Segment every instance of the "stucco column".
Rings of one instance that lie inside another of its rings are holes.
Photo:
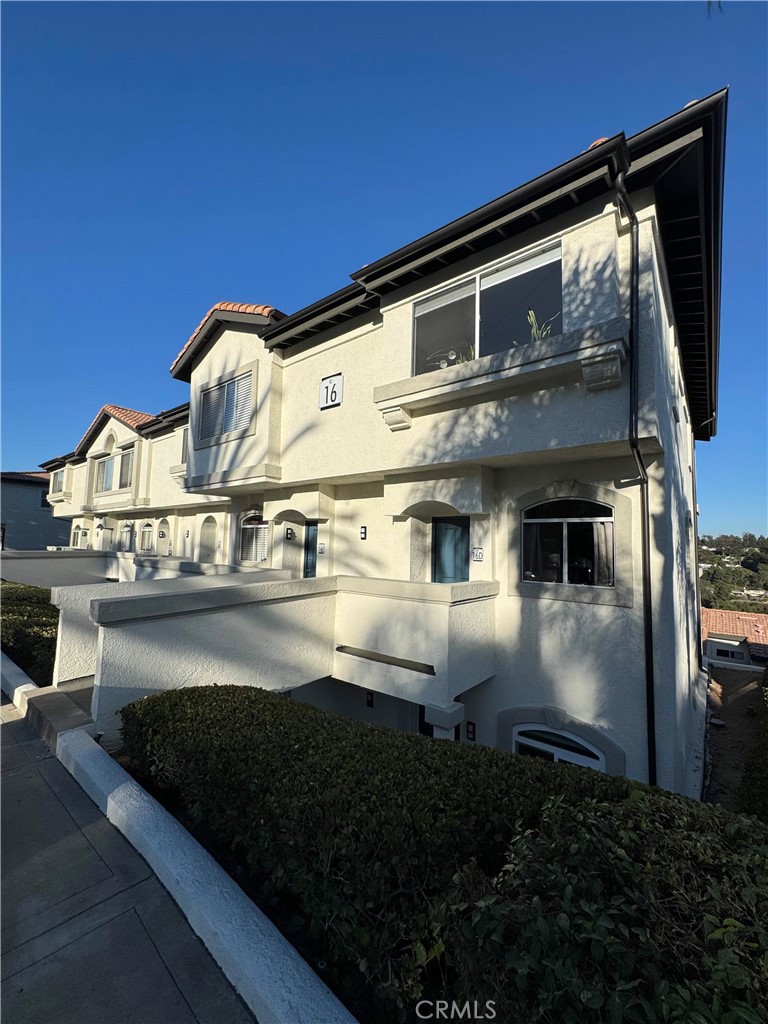
[[[454,730],[464,719],[464,705],[453,701],[447,708],[429,704],[425,706],[425,721],[433,726],[433,738],[450,740],[454,739]]]

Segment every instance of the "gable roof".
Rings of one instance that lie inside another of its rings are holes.
[[[173,362],[170,372],[175,377],[189,381],[191,364],[197,351],[222,324],[230,322],[256,323],[263,327],[277,322],[286,316],[271,305],[228,302],[220,302],[213,305],[204,316]]]
[[[76,447],[74,454],[83,455],[94,435],[100,428],[103,421],[111,417],[130,429],[135,430],[140,426],[154,419],[154,415],[115,405],[109,404],[101,408]]]
[[[730,611],[716,609],[702,608],[702,641],[709,636],[727,636],[745,638],[752,655],[761,658],[768,658],[768,614]]]

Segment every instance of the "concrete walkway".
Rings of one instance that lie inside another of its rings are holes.
[[[238,997],[147,864],[95,806],[13,705],[3,696],[0,718],[2,751],[2,1024],[255,1024],[255,1020]]]

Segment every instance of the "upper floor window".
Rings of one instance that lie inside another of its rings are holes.
[[[614,510],[608,505],[581,499],[550,500],[529,508],[523,513],[523,546],[522,581],[608,587],[614,587]]]
[[[114,455],[97,462],[95,491],[100,492],[111,491],[113,486],[114,466],[116,461]]]
[[[248,372],[203,391],[202,396],[199,439],[205,440],[238,430],[244,430],[249,426],[251,418],[251,395],[252,371]]]
[[[123,489],[131,486],[133,469],[134,455],[133,447],[118,456],[110,456],[97,461],[95,492],[107,492],[113,490],[115,485],[116,467],[119,462],[118,483],[118,489]]]
[[[476,275],[470,279],[414,306],[414,374],[421,374],[506,350],[562,332],[562,266],[560,250],[558,246],[515,264]]]
[[[131,448],[123,452],[120,462],[119,485],[119,489],[129,488],[132,484],[132,480],[134,460],[134,449]]]
[[[48,491],[41,491],[41,508],[49,508],[47,497],[48,498]]]
[[[64,469],[59,469],[52,474],[50,479],[49,492],[51,494],[57,494],[63,492],[64,482]]]
[[[264,522],[260,516],[254,514],[245,518],[241,524],[240,545],[240,557],[241,561],[258,562],[266,561],[268,557],[268,546],[269,524]]]
[[[189,435],[189,431],[188,427],[184,427],[182,433],[181,456],[181,464],[186,464],[188,460]]]

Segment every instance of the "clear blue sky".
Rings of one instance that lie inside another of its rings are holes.
[[[719,433],[711,444],[697,444],[701,532],[767,532],[766,325],[767,82],[768,6],[728,1],[711,17],[702,3],[3,3],[2,8],[3,273],[3,469],[21,470],[72,449],[101,405],[113,402],[153,413],[188,400],[187,387],[169,377],[169,365],[208,307],[220,300],[266,302],[288,313],[349,283],[348,273],[580,153],[598,136],[635,132],[724,85],[731,85],[727,149]]]

